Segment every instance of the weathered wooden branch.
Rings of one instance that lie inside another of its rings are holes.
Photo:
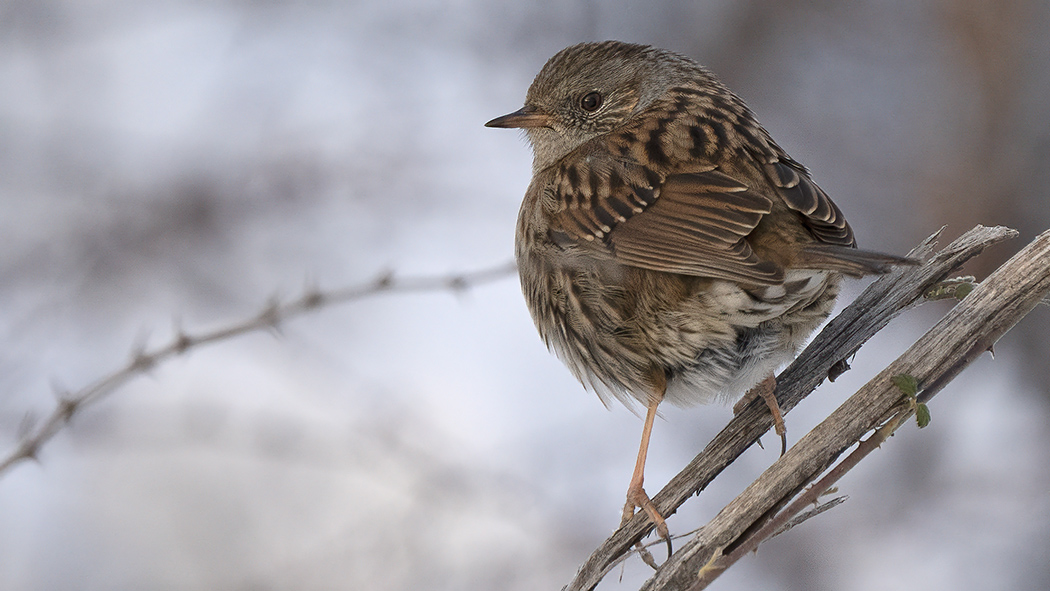
[[[963,369],[985,352],[1040,302],[1050,288],[1050,231],[1045,232],[986,279],[904,353],[817,426],[726,507],[647,582],[643,589],[703,589],[732,563],[763,540],[767,532],[747,533],[763,523],[766,515],[818,477],[844,451],[873,429],[877,432],[828,475],[833,476],[812,487],[813,496],[821,494],[858,461],[884,441],[919,404],[924,404]],[[900,376],[917,385],[917,392],[902,392]],[[811,500],[799,499],[802,503],[793,505],[781,513],[800,510]]]
[[[1012,320],[997,319],[997,328],[969,341],[964,350],[951,349],[956,356],[940,365],[946,373],[919,372],[917,367],[890,366],[900,373],[911,372],[925,389],[917,399],[908,399],[898,389],[885,406],[851,405],[852,398],[842,407],[855,414],[844,418],[849,428],[839,428],[834,444],[821,438],[816,429],[798,442],[764,474],[659,568],[642,589],[688,589],[697,583],[700,569],[715,557],[704,573],[709,578],[725,566],[717,562],[741,547],[806,485],[814,481],[841,453],[896,414],[910,410],[944,377],[958,372],[956,359],[976,357],[1006,330],[1042,297],[1037,284],[1012,291]],[[859,347],[903,310],[919,301],[925,293],[990,245],[1018,235],[1012,229],[976,227],[933,255],[922,266],[899,269],[877,280],[827,326],[777,379],[777,397],[783,411],[788,412],[832,372],[835,376]],[[652,499],[662,514],[668,516],[690,497],[703,489],[725,468],[771,427],[770,415],[760,399],[743,408],[691,463]],[[595,549],[563,591],[592,590],[607,572],[629,553],[632,546],[651,530],[651,524],[642,512]],[[938,231],[910,254],[924,259],[934,250]],[[973,301],[986,302],[987,296],[973,299],[976,289],[945,319],[973,306]],[[978,288],[987,292],[989,282],[1011,286],[998,273]],[[1025,250],[1027,258],[1050,258],[1036,246]],[[1050,241],[1046,233],[1034,245]],[[1034,268],[1028,268],[1029,278],[1038,274]],[[885,371],[878,379],[888,382]]]

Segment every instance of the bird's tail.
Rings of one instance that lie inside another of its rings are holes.
[[[897,266],[908,266],[921,264],[921,260],[859,249],[839,245],[821,244],[813,244],[803,248],[792,265],[801,268],[827,269],[841,272],[845,274],[858,277],[867,275],[887,273]]]

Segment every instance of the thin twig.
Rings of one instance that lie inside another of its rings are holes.
[[[75,415],[85,407],[112,393],[133,378],[142,375],[163,362],[206,344],[219,342],[252,332],[278,329],[281,323],[317,310],[382,294],[445,291],[458,292],[510,276],[516,268],[512,262],[472,272],[400,278],[389,272],[382,273],[372,280],[363,284],[327,291],[308,286],[299,297],[283,303],[275,298],[271,299],[261,311],[253,316],[210,331],[192,334],[183,331],[181,327],[176,327],[176,334],[168,344],[154,348],[136,347],[127,363],[121,368],[76,391],[59,393],[59,399],[54,410],[35,427],[29,427],[15,448],[0,463],[0,477],[16,464],[24,460],[35,459],[41,447],[65,427]]]

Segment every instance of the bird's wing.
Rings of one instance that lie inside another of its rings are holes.
[[[779,158],[770,154],[764,166],[766,175],[778,191],[788,207],[802,214],[802,222],[820,242],[830,245],[851,248],[856,246],[854,235],[843,214],[823,190],[810,179],[804,167],[789,158]]]
[[[771,285],[783,282],[784,270],[775,262],[759,259],[746,239],[773,206],[769,198],[751,190],[743,183],[711,166],[694,172],[660,177],[647,168],[636,165],[602,163],[600,159],[582,159],[559,170],[552,191],[552,238],[559,243],[585,240],[604,244],[616,259],[627,265],[658,271],[730,280],[759,285]]]
[[[855,237],[843,214],[825,192],[811,180],[805,168],[787,156],[777,146],[778,153],[766,153],[764,168],[766,176],[788,207],[800,214],[801,222],[817,240],[813,243],[803,246],[796,255],[793,264],[797,267],[834,270],[854,276],[886,273],[896,266],[918,264],[918,260],[857,249]]]

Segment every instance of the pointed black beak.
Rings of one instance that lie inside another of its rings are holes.
[[[522,109],[506,115],[493,119],[484,124],[486,127],[497,128],[523,128],[521,129],[549,127],[551,122],[551,117],[547,114],[531,110],[527,107],[523,107]]]

